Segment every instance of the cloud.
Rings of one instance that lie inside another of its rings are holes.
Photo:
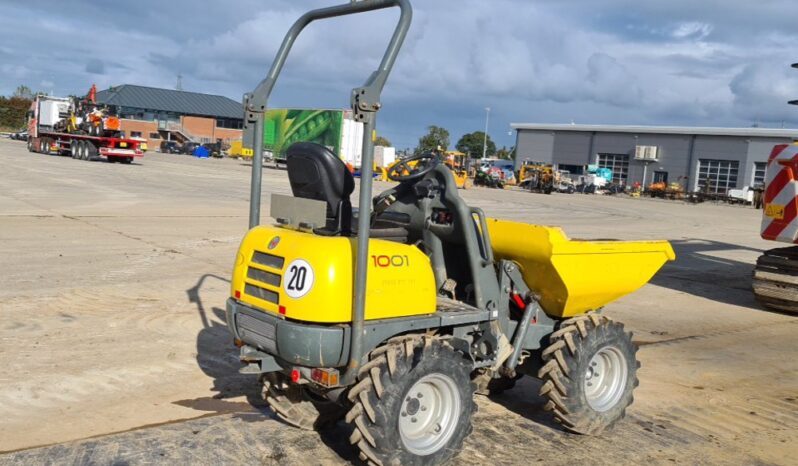
[[[99,59],[93,58],[88,61],[85,68],[85,72],[92,74],[101,74],[99,75],[105,74],[105,67],[103,62]]]
[[[790,12],[794,9],[792,0],[771,0],[767,2],[672,0],[668,2],[637,2],[632,10],[626,0],[604,0],[599,9],[593,0],[539,0],[438,0],[414,2],[414,23],[383,95],[380,127],[400,148],[414,145],[427,125],[436,124],[449,128],[453,139],[484,126],[484,107],[491,106],[491,132],[501,145],[513,143],[507,132],[510,121],[651,124],[679,124],[747,126],[756,121],[798,125],[798,111],[783,102],[798,97],[798,72],[786,66],[797,59],[794,45],[798,40]],[[20,84],[37,83],[61,95],[84,93],[94,81],[100,87],[129,83],[172,88],[180,72],[185,90],[223,94],[237,100],[264,78],[285,31],[304,11],[344,0],[240,0],[235,9],[211,0],[176,0],[167,3],[145,0],[132,4],[99,5],[88,0],[33,0],[6,4],[0,22],[0,94],[8,94]],[[298,40],[275,89],[272,106],[348,107],[350,88],[359,86],[376,67],[397,19],[396,10],[312,23]],[[136,14],[136,27],[104,28],[101,46],[88,41],[64,41],[62,37],[92,30],[99,24],[116,24],[119,17]],[[131,45],[121,49],[107,44]]]
[[[797,113],[795,107],[786,106],[787,101],[798,99],[798,73],[788,67],[782,62],[764,62],[756,65],[748,65],[735,75],[729,86],[734,97],[733,108],[737,115],[741,118],[772,123],[777,122],[794,120]]]
[[[674,38],[681,39],[687,39],[702,40],[709,36],[713,29],[713,25],[701,22],[692,21],[682,23],[675,27],[671,34]]]

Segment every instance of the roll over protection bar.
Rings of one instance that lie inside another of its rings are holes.
[[[260,213],[262,178],[264,120],[270,95],[294,42],[304,28],[313,21],[399,6],[401,11],[399,20],[378,69],[373,72],[361,87],[352,90],[351,101],[354,118],[364,124],[359,201],[360,214],[358,218],[358,229],[351,340],[349,348],[349,361],[344,378],[355,376],[360,365],[363,349],[363,341],[370,215],[366,215],[371,206],[373,165],[373,138],[376,126],[376,113],[381,107],[380,96],[410,26],[412,18],[412,8],[408,0],[353,0],[347,4],[313,10],[304,14],[294,23],[285,36],[267,75],[252,92],[244,95],[245,120],[244,145],[254,149],[251,181],[249,227],[252,228],[260,224]]]

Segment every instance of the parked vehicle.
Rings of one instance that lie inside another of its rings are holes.
[[[201,145],[207,150],[210,157],[218,158],[222,157],[222,145],[221,141],[218,141],[214,143],[205,143]]]
[[[177,154],[181,153],[181,148],[179,144],[175,141],[162,141],[160,144],[159,151],[162,153],[173,154]]]
[[[11,133],[9,137],[13,140],[25,141],[28,137],[28,132],[27,130],[23,130],[15,133]]]
[[[194,142],[186,142],[180,146],[180,152],[178,153],[189,155],[193,155],[195,150],[201,144]]]
[[[108,126],[102,126],[103,130],[93,129],[91,135],[81,129],[72,106],[73,99],[59,97],[39,95],[33,101],[27,115],[28,121],[28,151],[37,153],[69,155],[73,158],[83,160],[93,160],[103,156],[110,162],[131,163],[135,157],[143,157],[139,141],[129,138],[108,136]],[[99,128],[100,120],[97,119],[95,128]]]

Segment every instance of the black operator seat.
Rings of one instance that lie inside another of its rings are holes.
[[[350,200],[350,196],[354,189],[354,178],[342,160],[326,147],[319,144],[307,142],[295,142],[286,151],[288,175],[293,195],[297,197],[327,202],[327,222],[323,233],[347,235],[351,233],[352,217],[352,208]]]

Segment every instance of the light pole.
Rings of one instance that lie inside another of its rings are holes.
[[[484,133],[483,144],[483,148],[482,159],[486,158],[487,138],[488,126],[490,110],[490,106],[485,108],[486,112],[485,129]]]

